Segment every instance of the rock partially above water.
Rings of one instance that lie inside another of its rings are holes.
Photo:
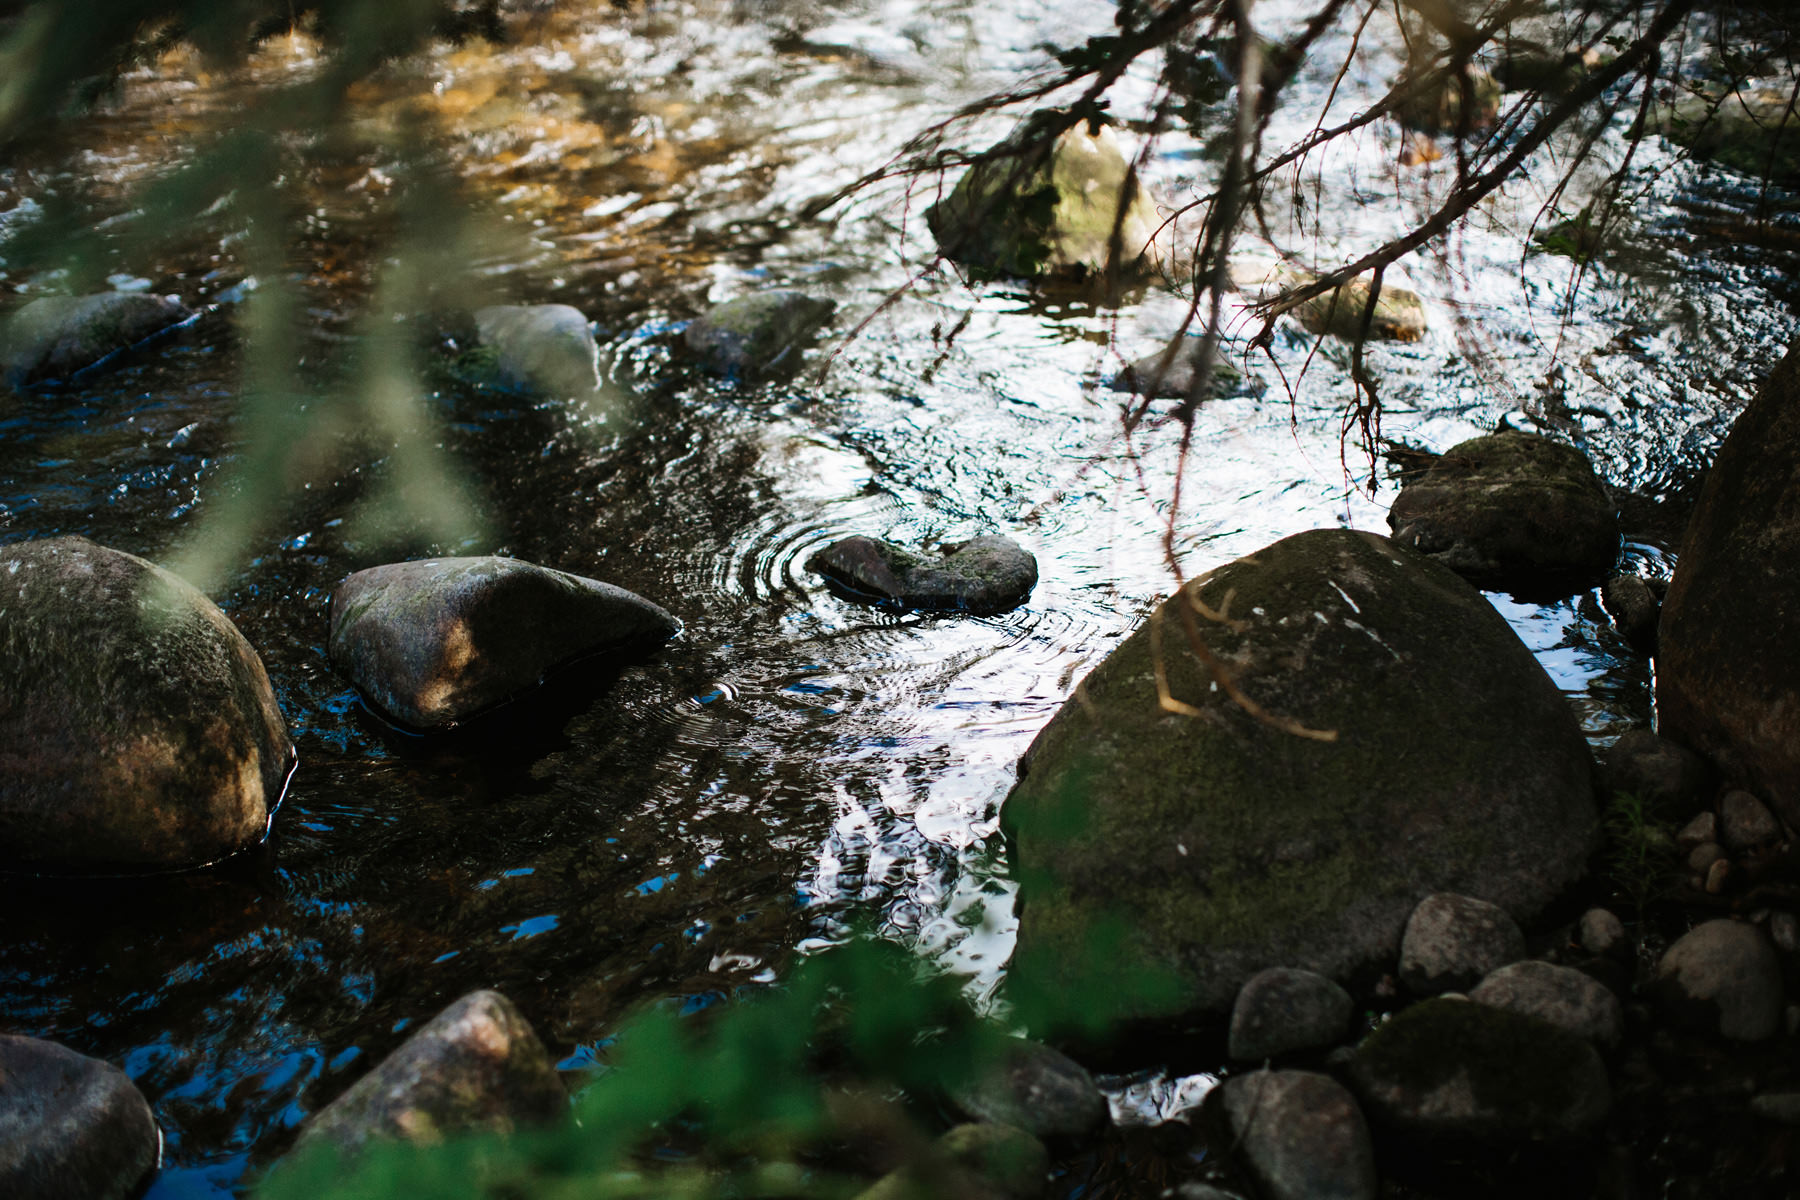
[[[1078,120],[1057,131],[1058,115],[1041,114],[1032,118],[963,175],[948,198],[926,210],[927,221],[945,257],[979,270],[1023,278],[1078,277],[1116,272],[1128,278],[1155,271],[1162,257],[1154,239],[1162,221],[1153,202],[1120,149],[1110,127]]]
[[[964,611],[980,615],[999,613],[1023,603],[1038,580],[1036,558],[1009,538],[986,534],[966,542],[942,546],[939,558],[928,557],[878,539],[856,536],[843,539],[810,556],[805,565],[857,598],[909,609]]]
[[[1661,617],[1655,691],[1659,732],[1713,759],[1731,783],[1757,792],[1789,827],[1800,828],[1800,611],[1800,478],[1800,346],[1795,345],[1735,422],[1708,474],[1687,529]]]
[[[332,593],[328,657],[382,714],[398,724],[418,730],[445,729],[495,706],[542,681],[547,672],[568,661],[606,651],[634,649],[668,639],[680,625],[667,611],[626,589],[505,557],[434,559],[383,565],[351,574]]]
[[[82,296],[56,296],[39,298],[21,308],[0,330],[0,380],[15,388],[67,377],[118,352],[130,348],[195,315],[176,297],[137,292],[109,292]]]
[[[1507,431],[1462,442],[1444,453],[1423,477],[1407,485],[1393,503],[1388,519],[1395,540],[1440,561],[1481,586],[1517,591],[1572,590],[1594,585],[1607,576],[1619,554],[1620,538],[1616,507],[1588,461],[1577,449],[1538,435]]]
[[[712,369],[727,374],[765,374],[797,368],[801,354],[833,314],[837,302],[791,290],[776,290],[745,295],[718,305],[689,325],[684,334],[685,343]]]
[[[137,1193],[160,1159],[161,1138],[147,1101],[126,1075],[116,1068],[48,1041],[0,1033],[0,1196],[28,1200],[126,1200]]]
[[[1350,1081],[1373,1125],[1448,1149],[1459,1143],[1506,1145],[1584,1137],[1597,1129],[1611,1110],[1611,1090],[1604,1064],[1590,1042],[1529,1016],[1461,999],[1428,1000],[1394,1015],[1363,1043],[1349,1063]]]
[[[431,1144],[454,1132],[477,1130],[508,1132],[520,1126],[551,1124],[567,1116],[568,1096],[540,1040],[512,1003],[495,991],[477,991],[461,998],[426,1024],[352,1087],[307,1121],[296,1145],[297,1152],[317,1143],[330,1143],[346,1154],[359,1151],[372,1140],[388,1139]]]
[[[264,668],[255,652],[217,606],[190,585],[154,564],[77,536],[0,547],[0,855],[29,865],[77,869],[186,866],[215,861],[263,838],[294,760],[294,751]]]
[[[529,306],[494,306],[483,308],[474,314],[480,345],[492,358],[490,385],[508,389],[540,392],[555,396],[586,396],[600,386],[598,346],[588,317],[569,305],[548,304]]]
[[[1422,895],[1451,889],[1496,903],[1526,921],[1583,872],[1597,825],[1586,742],[1564,696],[1490,603],[1452,572],[1373,534],[1323,529],[1289,537],[1189,583],[1089,676],[1033,743],[1002,811],[1021,884],[1020,928],[1011,985],[1068,991],[1091,970],[1112,984],[1102,996],[1125,1016],[1223,1015],[1250,976],[1269,966],[1300,966],[1341,981],[1392,966],[1406,922]],[[1265,719],[1230,698],[1188,643],[1188,620]],[[1174,983],[1172,994],[1128,993],[1124,983],[1148,973]]]
[[[1299,304],[1289,313],[1309,332],[1334,336],[1347,341],[1358,341],[1366,337],[1410,342],[1422,339],[1427,329],[1427,316],[1422,298],[1415,292],[1384,280],[1372,313],[1367,313],[1372,285],[1372,277],[1359,275],[1330,291]],[[1310,282],[1310,278],[1299,278],[1298,283]]]

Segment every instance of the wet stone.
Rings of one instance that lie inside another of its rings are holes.
[[[1236,1148],[1269,1200],[1372,1200],[1378,1192],[1374,1153],[1367,1123],[1352,1094],[1329,1075],[1300,1071],[1261,1071],[1229,1078],[1221,1087],[1221,1105]]]
[[[66,296],[42,297],[24,306],[0,328],[0,379],[15,389],[64,378],[138,344],[192,317],[194,313],[176,297],[137,292],[109,292],[76,297]]]
[[[994,1064],[963,1085],[951,1088],[950,1098],[957,1108],[972,1118],[1016,1128],[1038,1137],[1079,1137],[1097,1130],[1109,1120],[1106,1099],[1086,1070],[1064,1054],[1044,1044],[1027,1039],[1012,1038]]]
[[[1578,936],[1581,945],[1588,953],[1598,956],[1614,954],[1625,946],[1626,931],[1620,918],[1610,911],[1602,908],[1594,908],[1586,911],[1580,919]]]
[[[1465,990],[1496,968],[1525,957],[1524,935],[1507,911],[1480,899],[1448,893],[1437,893],[1422,900],[1408,920],[1400,947],[1400,978],[1412,993],[1426,995]]]
[[[1604,485],[1580,450],[1538,435],[1506,431],[1453,445],[1420,478],[1408,484],[1393,503],[1388,518],[1394,539],[1452,568],[1480,586],[1526,592],[1567,592],[1599,582],[1613,566],[1621,543],[1616,508]]]
[[[837,302],[791,290],[776,290],[751,294],[722,303],[691,323],[684,332],[684,343],[712,369],[725,374],[766,374],[795,368],[803,351],[829,320]]]
[[[1528,960],[1509,964],[1490,973],[1467,995],[1470,1001],[1537,1017],[1561,1029],[1584,1038],[1606,1049],[1617,1045],[1624,1032],[1624,1013],[1618,998],[1600,982],[1581,971],[1542,961]]]
[[[294,762],[293,747],[260,658],[221,610],[191,585],[148,561],[74,536],[18,543],[0,549],[0,856],[16,864],[60,870],[178,867],[210,863],[262,840]]]
[[[473,717],[540,683],[548,672],[573,659],[652,646],[674,635],[680,625],[670,613],[630,591],[594,580],[510,558],[478,557],[422,560],[374,567],[349,575],[332,593],[328,650],[330,660],[389,721],[417,730],[445,729]]]
[[[550,1124],[567,1116],[568,1096],[540,1040],[511,1002],[495,991],[477,991],[461,998],[435,1017],[337,1099],[309,1118],[294,1148],[297,1154],[316,1144],[330,1144],[343,1153],[355,1153],[375,1139],[434,1144],[453,1132],[476,1130],[507,1132],[523,1126]]]
[[[147,1101],[126,1075],[117,1068],[52,1042],[0,1033],[0,1196],[37,1200],[123,1200],[134,1195],[160,1162],[161,1138]]]
[[[1601,602],[1620,634],[1628,644],[1644,653],[1654,652],[1656,628],[1660,615],[1660,602],[1647,582],[1638,575],[1618,575],[1610,579],[1601,588]]]
[[[1428,324],[1424,302],[1416,292],[1384,280],[1372,313],[1368,313],[1372,276],[1358,276],[1319,296],[1302,302],[1291,310],[1291,315],[1309,332],[1334,336],[1347,341],[1358,341],[1365,337],[1408,342],[1420,340],[1427,330]]]
[[[1800,1126],[1800,1092],[1771,1092],[1757,1095],[1751,1098],[1749,1105],[1750,1112],[1759,1118],[1788,1126]]]
[[[1727,849],[1741,852],[1770,844],[1779,840],[1782,835],[1781,825],[1767,807],[1751,793],[1740,790],[1728,791],[1720,800],[1718,819],[1720,839]]]
[[[941,547],[939,557],[918,554],[888,542],[861,536],[843,538],[809,557],[805,566],[856,598],[900,608],[994,614],[1023,604],[1038,579],[1036,558],[1009,538],[986,535]]]
[[[478,381],[503,389],[563,396],[587,396],[600,385],[598,346],[590,321],[581,311],[565,304],[526,306],[489,306],[474,313],[480,346],[485,358],[486,378]]]
[[[1649,992],[1667,1018],[1697,1031],[1738,1041],[1760,1041],[1773,1036],[1780,1028],[1785,1000],[1779,957],[1767,936],[1753,924],[1726,919],[1703,922],[1673,943],[1663,955]]]
[[[1335,982],[1315,972],[1293,968],[1270,968],[1252,977],[1240,991],[1232,1012],[1228,1036],[1228,1055],[1236,1061],[1258,1062],[1292,1053],[1330,1048],[1347,1036],[1355,1006],[1350,994]]]

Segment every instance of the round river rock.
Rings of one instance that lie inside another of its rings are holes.
[[[32,301],[17,312],[0,331],[0,379],[15,388],[66,377],[149,338],[194,316],[178,298],[137,292],[108,292],[81,296],[48,296]]]
[[[217,860],[263,838],[294,761],[294,751],[267,675],[256,653],[220,609],[191,585],[146,560],[74,536],[0,547],[0,844],[11,861],[55,869],[148,868],[196,865]]]
[[[382,714],[397,724],[419,730],[445,729],[491,708],[538,684],[549,670],[574,658],[661,642],[677,632],[680,624],[665,610],[626,589],[506,557],[436,558],[384,565],[354,573],[339,584],[331,599],[329,658]]]
[[[1301,967],[1344,982],[1392,967],[1408,917],[1425,894],[1449,890],[1496,904],[1524,922],[1582,874],[1597,824],[1587,744],[1564,696],[1490,604],[1453,572],[1374,534],[1323,529],[1293,536],[1192,581],[1090,674],[1033,743],[1002,813],[1022,890],[1018,949],[1010,985],[1102,999],[1118,1017],[1223,1016],[1248,978],[1269,966]],[[1255,711],[1214,686],[1222,669]]]
[[[943,547],[936,558],[915,553],[888,542],[861,536],[845,537],[811,556],[806,566],[854,597],[901,608],[940,611],[964,611],[980,615],[1002,612],[1023,603],[1038,580],[1036,558],[1007,537],[986,535]]]
[[[0,1033],[0,1196],[37,1200],[123,1200],[134,1195],[159,1161],[162,1141],[147,1101],[126,1075],[113,1066],[48,1041]]]

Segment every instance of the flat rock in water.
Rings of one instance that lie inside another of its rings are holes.
[[[1535,434],[1507,431],[1462,442],[1444,453],[1422,477],[1408,484],[1394,501],[1387,518],[1395,540],[1440,561],[1481,586],[1522,592],[1573,591],[1600,583],[1610,572],[1618,556],[1620,537],[1616,506],[1585,456],[1572,447]]]
[[[0,1033],[0,1196],[34,1200],[124,1200],[137,1194],[160,1160],[161,1137],[147,1102],[128,1077],[117,1068],[49,1041]]]
[[[495,991],[477,991],[461,998],[427,1023],[353,1086],[306,1122],[295,1147],[296,1153],[318,1143],[332,1144],[342,1153],[355,1153],[375,1139],[433,1143],[454,1132],[477,1130],[507,1132],[522,1126],[550,1124],[567,1117],[568,1096],[540,1040],[511,1002]]]
[[[1331,1076],[1305,1071],[1259,1071],[1232,1077],[1221,1086],[1221,1105],[1237,1152],[1246,1162],[1268,1200],[1374,1200],[1378,1190],[1375,1158],[1369,1128],[1353,1096]]]
[[[294,749],[260,658],[219,608],[185,581],[142,559],[74,536],[0,547],[0,848],[13,862],[56,869],[160,868],[213,862],[263,838],[294,761]]]
[[[620,587],[513,559],[476,557],[434,559],[383,565],[351,574],[333,592],[330,614],[329,658],[382,714],[398,724],[418,730],[445,729],[493,707],[542,681],[547,672],[567,661],[605,651],[633,649],[665,640],[678,632],[679,622],[662,608]]]
[[[835,301],[791,290],[778,290],[751,294],[721,304],[690,324],[684,334],[686,345],[716,371],[732,374],[770,373],[796,367],[805,347],[823,327],[837,307]]]
[[[1348,1063],[1349,1080],[1373,1126],[1447,1149],[1461,1142],[1504,1146],[1585,1137],[1596,1130],[1611,1110],[1611,1092],[1605,1066],[1591,1043],[1531,1016],[1458,999],[1428,1000],[1394,1015],[1365,1040]]]
[[[131,347],[195,315],[176,297],[137,292],[109,292],[76,297],[66,296],[43,297],[24,306],[0,329],[0,379],[15,388],[66,377]]]
[[[1658,731],[1717,762],[1729,782],[1757,793],[1790,828],[1800,828],[1800,589],[1800,397],[1800,347],[1789,352],[1736,421],[1711,467],[1685,534],[1659,624],[1656,699]]]
[[[586,396],[600,386],[598,347],[589,319],[579,310],[567,305],[489,306],[474,313],[480,346],[492,357],[491,385],[512,390],[538,392],[558,396]]]
[[[1223,1016],[1251,975],[1271,966],[1301,967],[1344,982],[1392,967],[1406,922],[1423,895],[1451,890],[1493,902],[1526,921],[1583,873],[1598,827],[1587,745],[1565,697],[1490,603],[1454,573],[1371,533],[1320,529],[1286,539],[1192,581],[1090,674],[1033,743],[1002,811],[1022,889],[1018,949],[1008,986],[1101,998],[1119,1017]],[[1229,696],[1189,643],[1189,624],[1258,713]]]
[[[959,179],[950,196],[927,210],[926,219],[943,253],[952,260],[983,271],[1029,279],[1101,275],[1112,272],[1128,277],[1143,276],[1159,268],[1163,253],[1155,238],[1163,221],[1147,189],[1141,184],[1109,127],[1078,120],[1060,130],[1042,114],[1027,119],[1007,140],[992,148]]]
[[[943,546],[938,557],[918,554],[888,542],[861,536],[843,538],[809,557],[806,566],[858,598],[908,609],[964,611],[977,614],[995,614],[1023,603],[1038,580],[1036,558],[1009,538],[986,534],[962,543]]]

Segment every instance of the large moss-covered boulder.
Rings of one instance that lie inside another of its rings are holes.
[[[185,866],[215,861],[263,838],[294,761],[293,747],[261,661],[230,620],[192,585],[140,558],[72,536],[14,544],[0,550],[0,855],[13,862],[58,869]]]
[[[323,1143],[350,1154],[379,1139],[431,1144],[454,1132],[477,1130],[509,1132],[522,1126],[551,1124],[567,1115],[568,1097],[541,1041],[514,1005],[497,991],[477,991],[461,998],[426,1024],[354,1085],[305,1123],[295,1151]]]
[[[927,221],[943,253],[953,260],[983,271],[1032,279],[1114,273],[1129,277],[1157,270],[1162,255],[1154,240],[1163,220],[1108,126],[1042,114],[1027,121],[1004,142],[992,149],[963,175],[948,198],[926,210]]]
[[[1403,488],[1391,507],[1388,520],[1396,540],[1438,560],[1482,586],[1525,592],[1569,590],[1599,584],[1611,571],[1619,552],[1620,533],[1616,504],[1584,455],[1573,447],[1533,433],[1504,431],[1460,442],[1441,455],[1426,473]]]
[[[1800,828],[1800,347],[1791,349],[1735,423],[1707,477],[1685,536],[1659,624],[1657,688],[1658,732],[1713,759],[1730,781],[1759,794],[1791,828]]]
[[[137,1194],[160,1159],[161,1139],[148,1103],[129,1078],[117,1068],[49,1041],[0,1033],[0,1196],[34,1200],[124,1200]]]
[[[176,297],[134,292],[109,292],[82,296],[50,296],[29,302],[0,327],[0,380],[15,388],[66,377],[194,316]]]
[[[661,607],[623,588],[514,559],[492,557],[430,559],[382,565],[351,574],[332,592],[328,658],[387,720],[415,730],[443,730],[473,717],[540,683],[549,671],[573,659],[656,644],[675,634],[680,623]]]
[[[1093,672],[1031,745],[1003,812],[1022,886],[1015,987],[1066,991],[1100,978],[1107,987],[1090,999],[1124,1017],[1223,1016],[1249,977],[1270,966],[1299,966],[1341,981],[1392,967],[1408,917],[1424,895],[1445,890],[1489,900],[1525,921],[1581,874],[1596,829],[1588,747],[1565,698],[1493,607],[1456,574],[1373,534],[1331,529],[1295,535],[1191,581]],[[1188,638],[1191,627],[1250,705],[1233,698]],[[1149,972],[1174,983],[1166,988],[1123,986]]]

